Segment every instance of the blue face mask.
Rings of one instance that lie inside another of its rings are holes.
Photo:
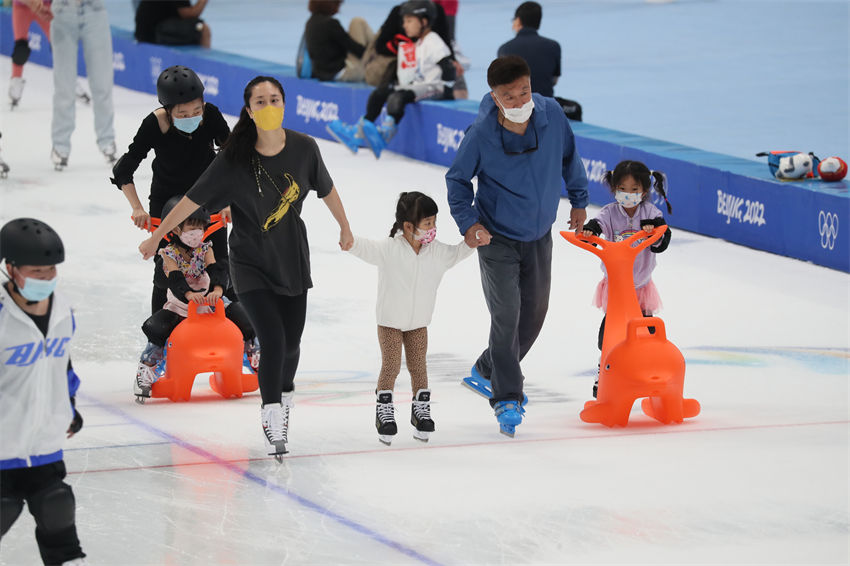
[[[183,132],[188,133],[193,133],[199,126],[202,120],[203,116],[199,115],[194,117],[186,118],[174,118],[173,121],[176,128]]]
[[[18,288],[19,294],[29,301],[38,302],[48,298],[54,291],[57,283],[58,277],[54,277],[53,279],[45,280],[29,278],[25,278],[25,286]]]

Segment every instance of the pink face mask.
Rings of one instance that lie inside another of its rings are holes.
[[[436,235],[436,226],[426,231],[421,230],[417,229],[414,236],[416,240],[420,242],[422,245],[426,245],[430,243],[435,239]]]
[[[204,231],[200,229],[192,229],[194,230],[183,231],[179,236],[179,238],[183,243],[191,248],[196,248],[200,246],[203,241]]]

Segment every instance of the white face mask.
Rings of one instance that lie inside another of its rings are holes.
[[[615,199],[619,204],[625,208],[631,208],[639,205],[643,199],[643,193],[632,193],[620,190],[615,192]]]
[[[530,117],[534,108],[533,98],[519,108],[505,108],[499,101],[499,105],[507,119],[515,123],[525,123]]]

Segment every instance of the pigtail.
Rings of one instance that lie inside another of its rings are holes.
[[[604,174],[602,179],[609,187],[613,192],[614,189],[614,181],[613,183],[614,176],[614,172],[611,170],[607,170]]]
[[[672,207],[666,195],[667,183],[666,175],[662,172],[652,170],[654,171],[650,171],[650,175],[654,180],[653,186],[655,191],[664,199],[668,213],[672,215]]]
[[[396,233],[403,230],[403,224],[407,215],[407,192],[402,192],[399,196],[396,209],[395,217],[395,221],[391,228],[389,236],[390,238],[394,237]]]

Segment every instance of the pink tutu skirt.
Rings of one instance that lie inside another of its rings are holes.
[[[654,314],[660,311],[664,307],[656,287],[651,279],[643,287],[636,289],[638,301],[641,309],[644,314]],[[598,284],[593,300],[593,305],[607,312],[608,288],[608,281],[606,276]]]

